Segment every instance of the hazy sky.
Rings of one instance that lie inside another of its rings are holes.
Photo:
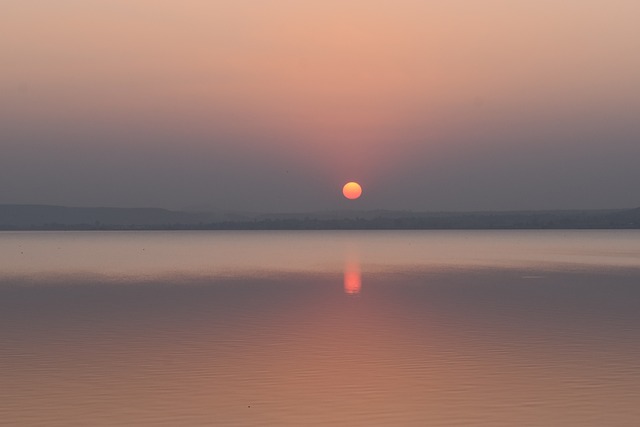
[[[39,203],[81,206],[153,206],[171,208],[206,207],[217,210],[285,211],[357,209],[474,210],[631,207],[640,205],[640,0],[237,0],[2,0],[0,7],[0,203]],[[365,193],[353,203],[342,198],[340,187],[349,179],[361,182]]]

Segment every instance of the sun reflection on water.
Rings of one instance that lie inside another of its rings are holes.
[[[361,291],[361,286],[362,286],[360,265],[359,261],[354,259],[350,259],[345,263],[344,274],[344,292],[349,295],[358,295]]]

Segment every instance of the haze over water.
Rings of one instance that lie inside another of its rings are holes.
[[[299,232],[0,233],[0,420],[8,425],[224,425],[577,426],[636,426],[640,420],[640,329],[640,233],[636,231],[519,231]]]
[[[640,1],[631,0],[588,1],[253,0],[164,2],[153,0],[2,0],[0,11],[0,208],[8,213],[0,226],[10,229],[15,219],[26,227],[62,227],[109,226],[70,209],[13,205],[56,205],[74,207],[153,207],[192,212],[215,212],[215,218],[241,219],[301,216],[411,215],[415,212],[571,210],[570,228],[595,215],[604,226],[633,227],[637,210],[605,217],[575,210],[637,208],[640,152]],[[637,427],[640,423],[640,232],[636,231],[219,232],[0,232],[0,424],[54,426],[173,425],[269,426],[524,426]],[[124,227],[180,226],[169,217],[210,223],[202,217],[154,210],[136,211],[133,223],[126,212],[98,210]],[[362,197],[348,201],[339,191],[349,180],[362,184]]]

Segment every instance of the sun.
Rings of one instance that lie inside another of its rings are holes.
[[[344,196],[348,199],[353,200],[357,199],[361,196],[362,192],[362,187],[356,182],[351,181],[345,184],[342,191]]]

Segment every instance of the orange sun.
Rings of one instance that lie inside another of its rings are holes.
[[[344,196],[348,199],[352,200],[357,199],[361,196],[362,192],[362,189],[360,185],[356,182],[349,182],[344,185],[344,186],[342,191]]]

